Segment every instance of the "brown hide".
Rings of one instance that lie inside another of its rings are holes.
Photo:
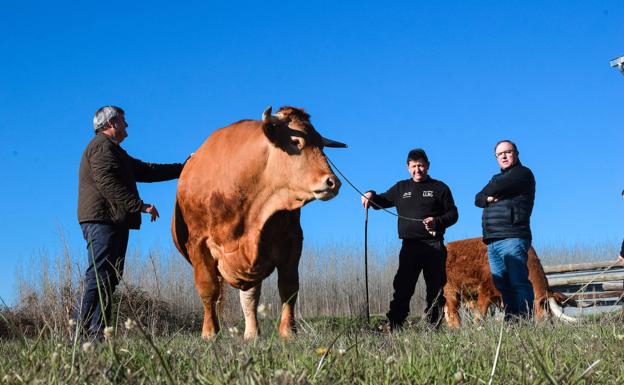
[[[448,254],[446,267],[447,277],[447,282],[444,288],[444,296],[446,301],[445,310],[445,316],[449,327],[458,327],[461,323],[458,312],[459,305],[463,301],[472,301],[476,299],[477,307],[476,318],[484,317],[492,304],[500,305],[502,301],[500,293],[494,285],[489,265],[487,251],[487,245],[483,243],[482,238],[472,238],[448,243],[447,248]],[[553,297],[559,302],[562,295],[550,292],[543,268],[535,250],[531,247],[528,254],[528,261],[529,279],[534,289],[534,316],[538,321],[545,317],[546,302],[549,297]]]
[[[321,137],[310,123],[308,115],[300,109],[287,107],[281,109],[275,117],[261,121],[244,120],[215,131],[193,155],[188,161],[179,179],[172,227],[173,239],[178,249],[193,266],[196,287],[204,305],[203,337],[210,338],[219,330],[214,304],[219,296],[221,278],[233,286],[242,290],[259,289],[261,281],[277,268],[280,291],[288,320],[280,324],[280,334],[288,336],[292,327],[292,310],[298,289],[298,267],[303,237],[299,219],[299,211],[304,204],[316,199],[326,200],[336,196],[340,187],[340,181],[333,173],[323,153]],[[252,306],[254,322],[257,299],[254,293]],[[248,309],[244,309],[247,323]]]

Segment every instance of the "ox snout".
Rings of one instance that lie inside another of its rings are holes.
[[[320,188],[313,191],[315,199],[323,200],[323,201],[331,199],[337,195],[340,188],[342,184],[339,178],[333,174],[325,176],[322,180]]]

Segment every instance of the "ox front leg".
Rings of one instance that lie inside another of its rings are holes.
[[[221,286],[216,273],[216,267],[210,267],[203,263],[194,264],[194,273],[195,285],[203,305],[204,309],[204,319],[202,329],[202,339],[213,339],[219,331],[219,325],[216,305],[220,295]]]
[[[444,294],[445,302],[444,311],[445,319],[449,328],[455,329],[459,328],[461,323],[460,318],[458,313],[459,301],[459,294],[456,289],[452,287],[447,283],[444,289]]]
[[[261,292],[261,287],[262,283],[259,283],[258,285],[246,291],[240,290],[239,293],[241,306],[245,317],[245,323],[244,340],[250,340],[259,335],[259,331],[257,321],[257,312],[258,304]]]
[[[288,271],[278,270],[278,287],[282,305],[281,317],[279,327],[279,332],[280,336],[287,339],[291,337],[296,330],[294,319],[294,308],[297,298],[299,287],[299,279],[297,266],[293,269],[289,269]]]

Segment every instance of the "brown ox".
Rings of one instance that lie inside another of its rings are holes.
[[[278,287],[282,303],[282,311],[279,332],[282,337],[290,337],[294,327],[294,307],[299,287],[298,265],[302,248],[303,234],[300,224],[300,207],[314,199],[329,200],[338,194],[341,183],[332,171],[323,152],[323,147],[346,147],[346,145],[323,138],[310,123],[308,114],[301,109],[283,106],[274,117],[269,106],[261,121],[243,120],[215,131],[193,155],[186,164],[179,179],[172,230],[174,241],[178,249],[193,266],[195,285],[204,307],[203,338],[212,338],[219,330],[216,303],[220,295],[220,278],[240,290],[240,299],[245,319],[245,339],[257,336],[257,310],[262,281],[276,269],[278,273]]]
[[[472,238],[448,243],[447,248],[448,255],[446,264],[447,282],[444,287],[445,307],[445,318],[449,327],[455,328],[459,327],[461,321],[458,313],[458,308],[462,300],[474,301],[476,298],[476,318],[480,319],[486,315],[490,305],[494,304],[500,306],[502,302],[501,294],[495,287],[488,262],[487,247],[480,238]],[[529,279],[533,287],[534,294],[533,313],[536,320],[541,320],[547,316],[547,306],[557,318],[567,321],[575,321],[575,319],[564,314],[559,304],[567,298],[563,294],[552,292],[549,287],[543,268],[535,250],[531,247],[528,254],[528,261]]]

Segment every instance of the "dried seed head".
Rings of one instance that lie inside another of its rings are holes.
[[[124,324],[124,325],[127,330],[131,330],[137,326],[135,325],[137,325],[135,321],[129,318],[128,318]]]
[[[390,356],[386,358],[385,363],[387,365],[392,364],[390,363],[396,362],[396,358],[392,355],[390,355]]]
[[[268,310],[266,305],[264,304],[260,304],[257,309],[258,313],[259,314],[263,317],[265,317],[267,314],[267,310]]]
[[[105,337],[106,338],[108,339],[112,337],[114,333],[114,330],[112,326],[108,326],[110,327],[105,327],[103,333]]]

